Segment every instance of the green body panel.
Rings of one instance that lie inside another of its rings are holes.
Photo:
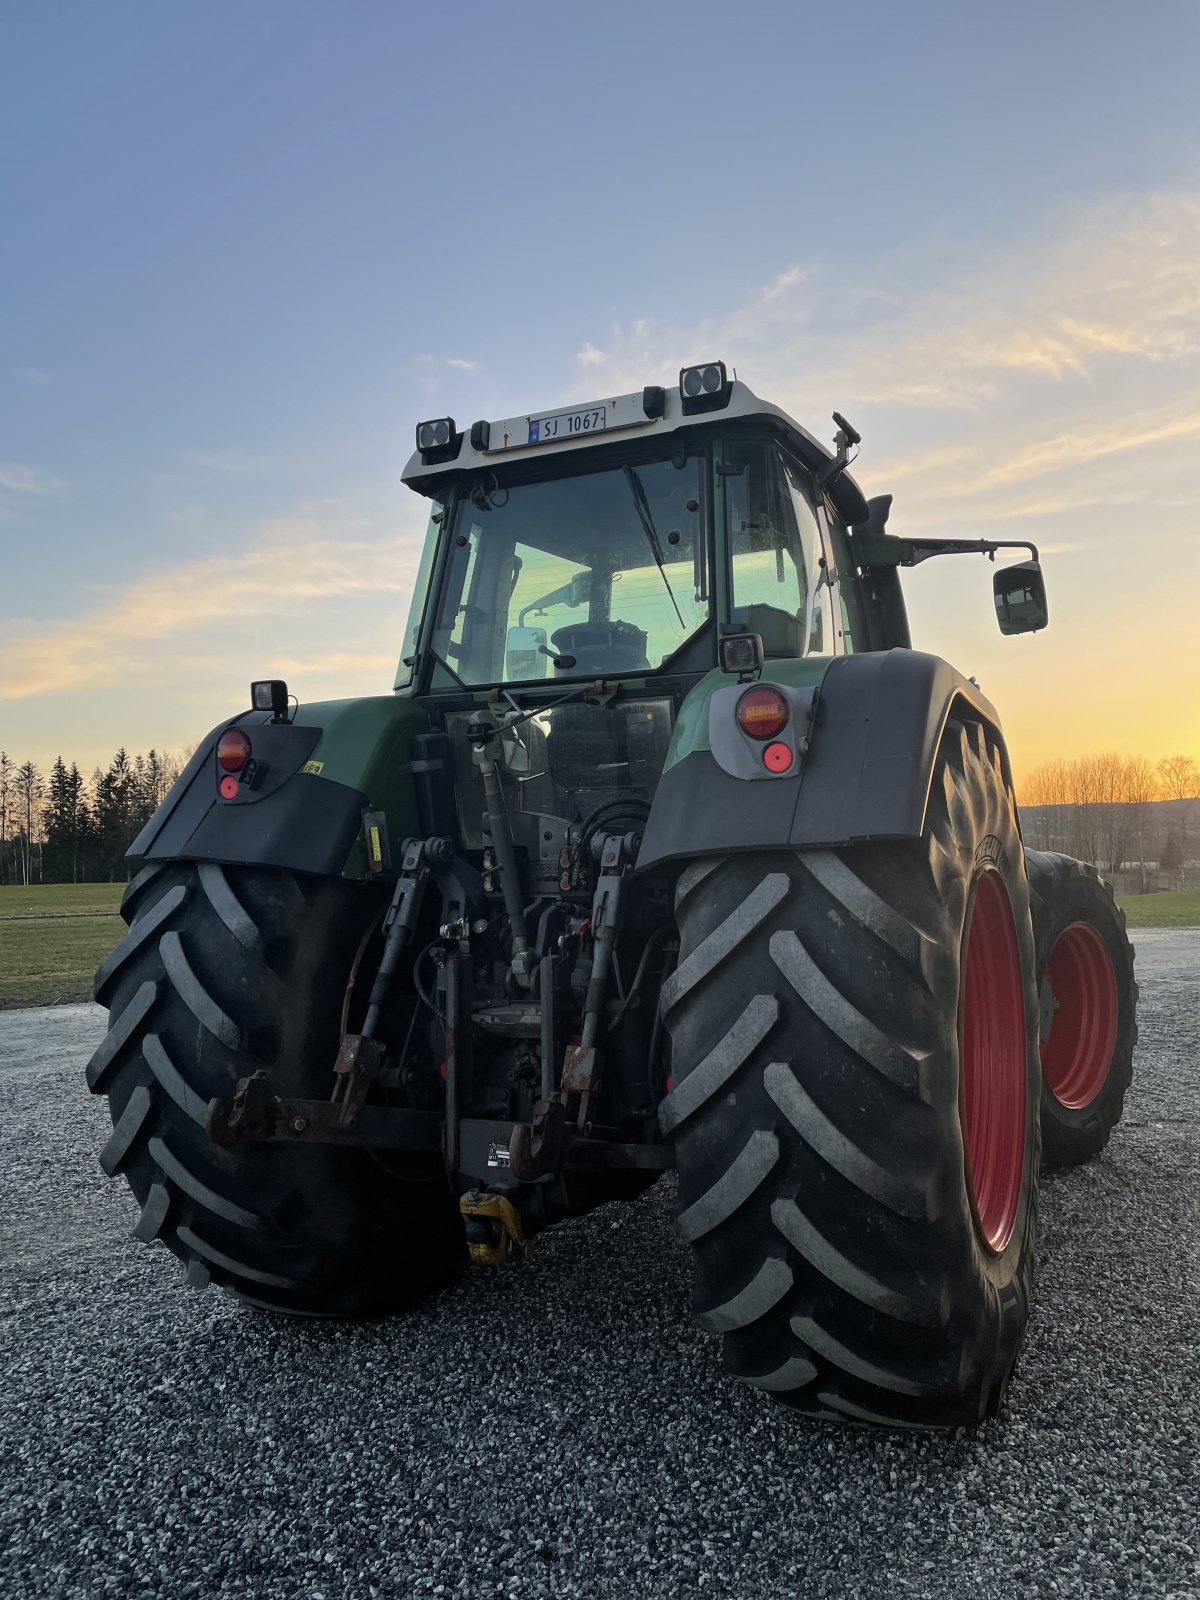
[[[709,750],[709,703],[715,691],[738,683],[738,676],[715,669],[703,677],[686,696],[677,716],[664,767],[664,773],[692,752]],[[801,659],[768,660],[764,665],[761,677],[764,682],[775,682],[794,688],[819,688],[835,657],[815,656]]]
[[[412,737],[429,730],[431,720],[421,706],[406,696],[390,694],[356,699],[312,703],[299,707],[294,720],[298,725],[319,727],[323,731],[306,768],[320,778],[361,790],[368,798],[371,808],[385,811],[394,861],[403,840],[419,832],[415,790],[409,767]],[[343,876],[360,880],[366,873],[365,842],[359,836],[343,869]]]

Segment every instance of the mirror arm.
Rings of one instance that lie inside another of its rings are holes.
[[[994,561],[996,551],[1011,548],[1029,551],[1035,563],[1040,559],[1036,545],[1026,541],[1002,541],[922,538],[904,539],[886,535],[880,536],[850,534],[853,560],[860,568],[875,567],[912,567],[933,556],[964,553],[984,554]]]

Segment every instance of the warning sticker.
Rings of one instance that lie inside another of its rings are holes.
[[[301,771],[309,774],[318,775],[323,771],[324,761],[310,759],[303,764]]]

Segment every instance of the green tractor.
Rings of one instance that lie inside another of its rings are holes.
[[[860,437],[841,416],[833,452],[713,362],[682,370],[678,384],[461,429],[448,417],[421,422],[404,480],[430,503],[429,524],[393,694],[297,707],[280,680],[253,683],[251,705],[211,732],[129,853],[141,863],[122,904],[129,931],[95,979],[111,1022],[87,1078],[110,1102],[113,1129],[101,1165],[127,1180],[141,1209],[134,1236],[167,1245],[195,1286],[213,1282],[273,1312],[347,1317],[405,1310],[452,1281],[467,1257],[500,1262],[549,1223],[641,1192],[668,1168],[678,1170],[678,1229],[694,1255],[696,1318],[719,1336],[729,1372],[803,1413],[897,1426],[969,1426],[996,1412],[1023,1339],[1033,1270],[1039,1154],[1067,1164],[1095,1153],[1117,1121],[1130,1074],[1136,994],[1124,925],[1105,884],[1082,864],[1024,851],[1000,719],[972,680],[911,644],[898,570],[942,553],[1007,549],[991,541],[900,539],[886,533],[890,496],[866,500],[846,469]],[[994,572],[995,610],[1003,633],[1039,630],[1048,618],[1036,548]]]

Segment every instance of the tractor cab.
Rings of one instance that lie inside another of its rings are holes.
[[[396,687],[428,710],[455,778],[453,800],[464,840],[482,849],[481,796],[466,734],[485,712],[510,728],[498,767],[509,815],[544,817],[543,844],[585,821],[598,806],[623,798],[643,821],[669,756],[683,701],[702,683],[706,692],[737,680],[726,671],[729,641],[752,640],[756,662],[817,675],[830,660],[866,645],[867,633],[846,529],[866,508],[844,465],[787,416],[726,375],[722,362],[683,370],[677,390],[654,387],[564,411],[534,414],[458,429],[451,417],[422,422],[404,480],[433,502]]]
[[[424,694],[500,687],[523,690],[600,680],[619,686],[651,676],[694,678],[718,667],[718,638],[732,632],[757,632],[767,659],[839,654],[854,648],[855,594],[840,595],[838,557],[848,555],[845,529],[866,508],[860,493],[832,456],[791,420],[712,364],[683,370],[678,391],[654,387],[568,411],[475,424],[463,433],[449,417],[420,424],[404,480],[434,502],[397,684]]]

